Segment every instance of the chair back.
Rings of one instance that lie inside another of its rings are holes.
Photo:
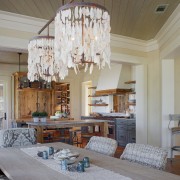
[[[116,140],[104,137],[92,136],[94,137],[91,137],[88,143],[85,148],[86,149],[95,151],[99,153],[104,154],[109,156],[113,156],[116,150],[117,146],[117,142]]]
[[[8,129],[0,130],[0,147],[15,147],[31,145],[36,144],[36,132],[34,128],[12,128]]]
[[[180,126],[180,114],[169,114],[169,120],[170,120],[168,125],[168,129],[170,129],[170,125],[171,121],[178,121],[178,126]]]
[[[2,125],[3,119],[5,117],[0,117],[0,129],[2,129]]]
[[[128,160],[129,161],[134,162],[147,166],[161,170],[162,170],[165,168],[167,156],[167,151],[161,148],[155,147],[154,146],[141,144],[140,144],[131,143],[127,144],[125,149],[123,153],[120,158],[120,159],[124,160]]]

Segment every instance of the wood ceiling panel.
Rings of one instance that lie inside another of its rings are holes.
[[[62,0],[49,0],[53,8],[54,12],[55,13],[58,9],[61,5],[62,7]]]
[[[111,12],[112,10],[111,15],[111,32],[115,34],[116,34],[116,25],[118,24],[118,20],[117,16],[119,12],[119,8],[121,3],[121,0],[116,1],[114,0],[112,2],[112,8]]]
[[[142,12],[137,16],[136,20],[133,21],[137,22],[131,27],[133,30],[130,34],[127,32],[121,32],[122,34],[124,33],[128,36],[137,38],[138,39],[148,40],[154,38],[155,36],[161,28],[173,11],[180,1],[178,0],[148,0],[150,1],[145,0],[143,5],[140,11]],[[167,9],[164,13],[155,13],[155,10],[158,4],[159,5],[161,4],[169,4],[168,8]],[[172,7],[173,5],[173,9]]]
[[[134,1],[129,0],[128,2],[127,0],[126,8],[123,9],[125,9],[124,14],[126,14],[122,17],[124,17],[123,22],[124,23],[119,23],[123,25],[120,27],[121,31],[119,31],[123,34],[129,34],[129,36],[133,33],[135,24],[139,16],[140,16],[142,7],[144,3],[144,0]],[[122,13],[119,15],[122,16]]]
[[[119,7],[119,10],[117,14],[117,18],[118,20],[116,24],[115,25],[115,29],[113,29],[114,34],[120,34],[121,31],[122,33],[122,29],[123,29],[126,18],[126,13],[125,13],[127,9],[128,1],[128,0],[127,1],[121,0],[118,9]]]
[[[4,11],[7,11],[15,13],[19,13],[12,3],[8,0],[0,0],[0,9]]]
[[[135,38],[139,39],[148,40],[154,38],[163,25],[178,5],[180,2],[180,0],[85,0],[85,2],[92,2],[100,4],[106,7],[109,12],[111,16],[111,33]],[[62,0],[0,0],[0,10],[2,10],[40,18],[49,20],[53,17],[56,11],[62,4]],[[154,12],[156,7],[159,4],[170,4],[164,14],[157,14]],[[65,0],[65,3],[67,3],[71,0]],[[81,0],[74,0],[77,2],[81,2]]]
[[[24,1],[20,0],[15,1],[13,0],[9,0],[11,4],[15,7],[16,10],[17,8],[17,12],[23,14],[24,14],[28,16],[32,16],[32,13],[34,13],[37,17],[38,13],[35,13],[39,11],[33,11],[35,10],[29,7],[32,7],[28,5],[26,1],[22,0]]]
[[[54,14],[53,9],[52,11],[52,7],[48,0],[33,0],[34,2],[34,3],[38,9],[40,13],[42,16],[41,18],[49,20]]]
[[[34,13],[34,16],[39,18],[43,17],[42,16],[39,10],[33,0],[24,0],[24,1],[27,5],[29,10],[31,13],[30,17],[31,15],[32,17],[32,13]]]
[[[150,0],[144,0],[143,4],[142,5],[140,10],[139,11],[139,16],[136,16],[136,19],[134,19],[135,22],[133,26],[132,26],[128,28],[133,28],[133,31],[128,36],[132,37],[134,36],[138,39],[142,39],[139,37],[142,37],[146,39],[145,35],[143,34],[145,33],[146,35],[149,34],[144,32],[147,32],[143,29],[145,29],[144,24],[146,24],[146,21],[150,22],[150,18],[149,13],[151,11],[153,4],[152,6],[152,1]],[[149,28],[149,25],[148,26]]]
[[[111,18],[112,12],[112,2],[108,0],[105,0],[104,5],[105,3],[105,6],[107,9],[110,15]]]

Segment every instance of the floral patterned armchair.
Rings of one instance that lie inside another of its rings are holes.
[[[36,132],[34,128],[11,128],[9,129],[4,129],[0,130],[0,147],[15,147],[31,145],[36,144]]]

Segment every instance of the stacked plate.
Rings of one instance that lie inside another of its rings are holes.
[[[77,152],[73,152],[68,149],[64,149],[54,154],[54,159],[59,162],[60,160],[60,162],[65,159],[67,160],[67,164],[72,164],[76,161],[79,156],[79,153]]]

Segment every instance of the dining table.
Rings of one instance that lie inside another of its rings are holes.
[[[77,127],[90,126],[94,126],[98,125],[100,128],[100,132],[101,136],[106,137],[107,137],[108,132],[108,128],[107,125],[108,121],[106,120],[99,120],[89,119],[87,120],[69,120],[55,121],[39,122],[34,122],[32,121],[26,122],[28,125],[28,127],[35,128],[37,131],[37,141],[38,143],[42,143],[44,142],[43,137],[43,132],[45,129],[52,128],[56,129],[57,128],[70,128]]]
[[[104,180],[108,179],[119,180],[179,180],[180,176],[169,173],[164,171],[158,170],[135,163],[130,162],[98,153],[93,151],[81,148],[60,142],[52,143],[38,144],[26,147],[0,148],[0,168],[3,173],[11,180],[69,180],[73,179],[82,180]],[[61,165],[53,159],[43,159],[37,156],[35,151],[39,148],[45,148],[52,147],[56,150],[68,149],[74,152],[79,152],[79,157],[77,158],[75,163],[81,161],[84,157],[88,157],[90,161],[90,168],[85,168],[85,172],[77,172],[61,171]],[[34,155],[31,155],[33,151]]]

